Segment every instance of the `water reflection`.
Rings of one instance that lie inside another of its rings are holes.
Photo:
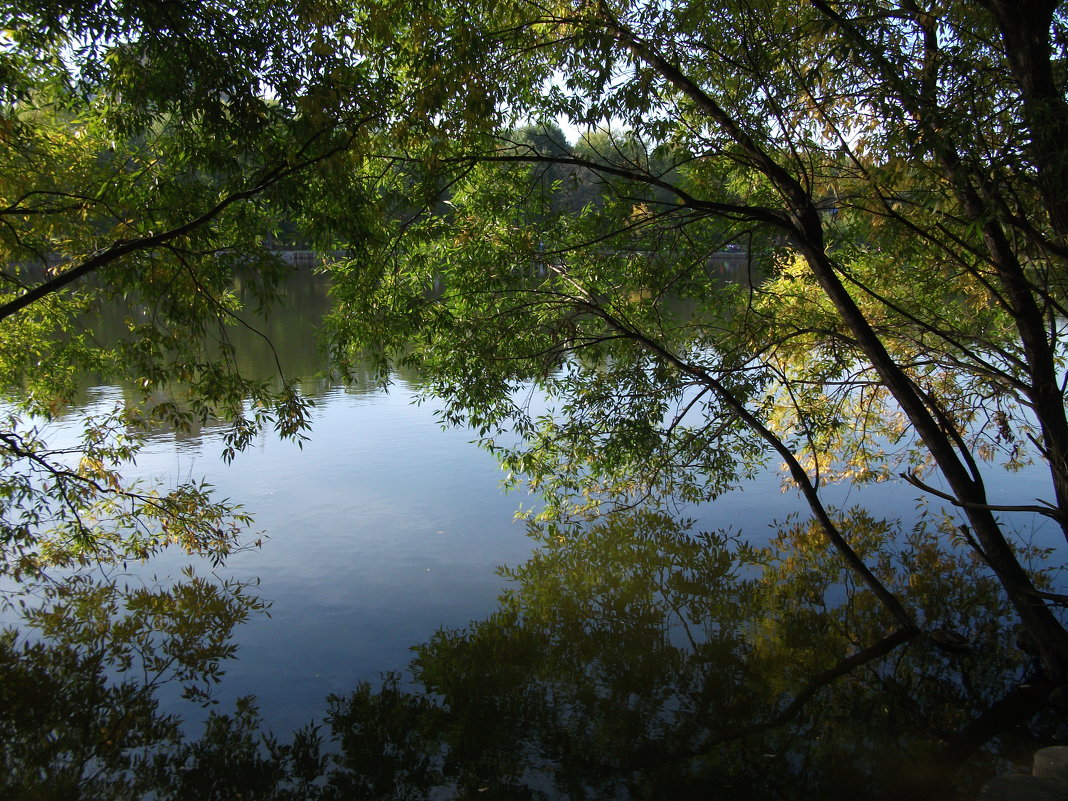
[[[303,268],[291,270],[277,286],[278,295],[268,309],[258,305],[255,293],[243,291],[241,281],[237,280],[234,287],[242,306],[216,334],[233,349],[227,355],[240,375],[252,381],[297,382],[303,395],[314,401],[336,391],[343,384],[331,373],[321,330],[331,305],[329,279],[324,275]],[[130,338],[130,326],[152,318],[151,308],[109,302],[96,308],[82,324],[97,342],[110,345]],[[369,361],[355,360],[349,364],[351,381],[344,384],[344,391],[357,394],[378,392],[382,383]],[[418,385],[420,377],[412,370],[399,364],[389,379],[406,386]],[[82,384],[82,392],[69,407],[76,410],[88,402],[91,389],[101,383],[90,376]],[[137,404],[143,399],[140,388],[129,382],[120,386],[127,404]],[[180,396],[182,387],[175,385],[173,393]],[[173,399],[170,393],[157,399]]]
[[[229,331],[245,374],[264,380],[295,379],[319,407],[315,438],[303,449],[269,438],[235,460],[232,471],[208,476],[224,494],[247,503],[275,539],[264,552],[234,556],[229,567],[239,575],[263,575],[277,617],[267,621],[249,582],[185,579],[163,585],[99,576],[41,588],[34,605],[0,643],[0,797],[160,798],[559,798],[564,799],[952,797],[975,787],[1001,759],[1068,732],[1033,676],[1025,641],[1017,648],[1002,597],[977,562],[938,548],[928,522],[902,533],[862,512],[850,513],[846,527],[857,549],[906,600],[929,634],[879,650],[893,626],[867,594],[855,588],[807,524],[788,524],[766,547],[753,547],[641,510],[570,528],[532,528],[537,555],[503,574],[510,587],[492,614],[482,616],[496,591],[488,566],[529,552],[506,532],[517,500],[498,495],[493,459],[467,446],[467,432],[439,432],[431,409],[408,406],[417,377],[400,373],[392,399],[360,394],[377,388],[367,367],[354,387],[340,388],[321,373],[324,360],[311,335],[328,304],[324,282],[296,274],[276,314]],[[218,433],[212,425],[179,435],[160,427],[138,462],[148,473],[172,470],[175,438],[206,474],[217,470]],[[256,688],[277,731],[279,698],[287,731],[323,707],[323,696],[388,667],[403,669],[405,648],[445,622],[448,627],[417,648],[411,671],[332,697],[327,723],[273,736],[251,701],[233,697]],[[765,527],[767,518],[792,505],[771,475],[768,487],[716,505],[716,523]],[[203,729],[180,726],[173,696],[207,701],[224,670],[230,685]],[[110,387],[86,395],[84,407],[126,405],[140,397],[136,387]],[[401,416],[435,435],[432,441],[393,426]],[[100,320],[99,336],[122,333],[122,315]],[[239,640],[242,660],[229,661]]]
[[[533,530],[542,547],[534,559],[507,573],[514,583],[495,614],[462,630],[444,631],[419,648],[411,669],[422,692],[402,692],[394,683],[335,699],[331,723],[343,749],[335,781],[346,788],[359,786],[369,739],[404,765],[432,764],[413,773],[397,770],[393,792],[404,798],[447,787],[450,797],[575,799],[952,797],[951,787],[971,791],[992,770],[999,755],[1031,744],[1030,737],[1067,733],[1058,714],[1040,715],[1043,691],[1028,692],[1029,655],[1013,646],[1003,599],[977,560],[941,550],[924,527],[895,538],[886,525],[857,510],[843,518],[843,528],[930,631],[877,654],[870,651],[894,626],[867,592],[852,586],[812,525],[797,523],[783,529],[767,548],[748,550],[714,534],[696,532],[664,515],[639,512],[612,517],[584,527]],[[397,710],[387,737],[380,730],[383,704]]]
[[[160,787],[161,769],[180,747],[183,737],[178,716],[160,710],[160,694],[177,692],[190,701],[207,702],[224,669],[224,662],[235,654],[234,629],[265,606],[249,583],[205,579],[188,570],[180,581],[154,587],[127,576],[75,574],[22,587],[21,626],[0,630],[0,797],[14,799],[93,798],[106,799],[141,798]]]
[[[225,358],[235,373],[252,382],[263,382],[275,388],[288,384],[298,385],[301,396],[313,402],[337,390],[340,384],[330,373],[327,356],[319,333],[330,305],[329,283],[326,277],[306,269],[291,271],[277,287],[278,296],[267,309],[259,305],[254,292],[244,292],[240,280],[236,280],[235,291],[241,300],[241,310],[224,319],[228,324],[219,326],[216,332],[218,356],[225,342]],[[122,342],[132,343],[136,338],[130,328],[151,321],[153,314],[151,307],[109,302],[97,307],[82,323],[84,330],[98,343],[109,346]],[[148,398],[136,382],[128,380],[117,384],[108,384],[109,389],[118,390],[120,405],[129,408],[173,402],[184,408],[185,387],[179,382],[154,391]],[[224,421],[202,420],[194,416],[188,427],[174,432],[174,426],[157,419],[148,420],[154,433],[175,433],[179,439],[192,439],[225,429]],[[57,417],[62,419],[93,403],[95,394],[105,382],[98,376],[86,376],[72,402]],[[358,362],[353,365],[353,381],[344,387],[348,393],[376,392],[381,384],[368,364]],[[398,375],[403,382],[408,376]]]
[[[344,799],[350,798],[621,799],[705,798],[758,799],[965,798],[1006,759],[1068,733],[1062,711],[1050,703],[1050,689],[1033,681],[1029,653],[1017,643],[998,587],[970,555],[943,550],[926,525],[902,533],[857,509],[842,516],[842,527],[888,585],[902,595],[927,632],[873,651],[894,626],[866,591],[853,586],[823,545],[818,529],[801,520],[784,526],[766,548],[748,548],[719,533],[700,532],[666,515],[638,510],[583,525],[531,527],[540,548],[528,562],[504,571],[511,583],[492,614],[463,628],[441,631],[416,649],[409,680],[397,674],[331,699],[327,728],[307,727],[284,739],[265,732],[251,700],[213,715],[201,737],[190,737],[157,710],[156,695],[165,677],[198,691],[226,656],[232,626],[252,609],[244,587],[217,587],[191,579],[173,590],[126,592],[88,582],[74,587],[31,618],[43,642],[5,636],[0,660],[5,773],[28,790],[14,797],[47,797],[44,786],[79,788],[81,798],[261,798]]]

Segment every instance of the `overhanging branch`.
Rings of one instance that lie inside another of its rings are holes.
[[[0,306],[0,322],[37,301],[55,293],[74,282],[127,255],[166,244],[209,223],[230,206],[240,201],[248,200],[265,191],[273,185],[339,153],[348,148],[353,140],[351,135],[342,143],[317,156],[305,159],[293,164],[272,170],[267,176],[251,187],[228,195],[205,212],[181,225],[159,233],[131,239],[121,239],[98,251],[77,265],[42,283]],[[306,142],[303,150],[307,149],[319,135]]]
[[[1065,512],[1051,505],[1013,505],[987,504],[963,501],[950,494],[936,488],[923,481],[913,472],[906,472],[898,475],[912,485],[924,491],[949,502],[958,508],[971,509],[977,509],[991,511],[1036,513],[1060,521],[1065,518]]]

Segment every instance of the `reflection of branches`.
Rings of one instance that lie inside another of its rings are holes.
[[[737,726],[730,732],[713,736],[704,746],[709,747],[739,739],[782,726],[794,719],[818,691],[859,667],[891,653],[894,649],[918,636],[919,632],[914,629],[900,628],[872,645],[845,658],[832,667],[818,674],[796,694],[791,702],[776,715],[768,720],[746,726]]]
[[[256,582],[203,578],[186,567],[184,577],[166,585],[128,584],[76,574],[48,588],[34,604],[22,606],[19,628],[0,628],[0,681],[5,701],[19,700],[0,709],[0,723],[5,731],[4,752],[5,776],[0,777],[0,793],[38,798],[42,786],[70,788],[62,797],[135,797],[113,791],[132,780],[159,781],[151,775],[172,756],[172,749],[181,739],[176,715],[159,712],[160,690],[167,684],[181,688],[182,697],[207,705],[222,673],[222,663],[234,656],[234,629],[267,606],[252,589]]]
[[[1056,688],[1057,683],[1041,677],[1035,677],[1029,681],[1016,686],[1000,699],[991,705],[977,718],[971,722],[950,739],[933,762],[944,766],[947,771],[955,771],[972,754],[995,736],[1014,726],[1024,724],[1048,704],[1051,691]]]

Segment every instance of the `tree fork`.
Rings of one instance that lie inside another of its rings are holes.
[[[988,503],[980,478],[971,476],[955,450],[953,442],[941,428],[901,367],[896,363],[839,278],[833,260],[827,255],[819,211],[804,187],[745,131],[740,122],[732,117],[683,72],[646,43],[618,25],[611,25],[623,45],[689,98],[725,131],[778,190],[788,206],[793,223],[790,234],[819,284],[918,433],[959,500],[1006,593],[1024,624],[1036,641],[1046,673],[1055,680],[1068,680],[1068,632],[1034,591],[1033,583],[1017,560],[992,513],[983,507]]]
[[[1022,622],[1035,639],[1047,676],[1058,681],[1068,680],[1068,633],[1044,602],[1035,595],[1033,583],[1018,561],[988,506],[985,490],[981,482],[972,477],[959,458],[949,437],[941,429],[904,372],[895,362],[834,271],[833,263],[822,248],[822,230],[817,237],[818,248],[800,231],[797,242],[813,274],[870,361],[921,437],[963,508],[988,559]],[[814,207],[807,217],[810,226],[820,226]]]

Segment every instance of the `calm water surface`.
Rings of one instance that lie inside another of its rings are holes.
[[[282,733],[323,715],[327,694],[348,692],[361,680],[375,681],[385,672],[403,670],[410,657],[409,649],[442,628],[461,627],[492,612],[504,582],[495,569],[502,564],[518,565],[529,557],[533,545],[513,516],[519,504],[531,505],[537,499],[499,491],[500,472],[493,458],[470,442],[469,431],[441,429],[433,403],[418,405],[411,377],[396,376],[388,392],[368,384],[343,388],[313,377],[322,366],[313,331],[326,305],[324,286],[306,276],[291,287],[287,305],[261,326],[273,341],[288,375],[300,377],[316,404],[311,438],[301,446],[265,435],[227,465],[221,460],[222,433],[209,429],[181,438],[166,432],[154,435],[138,461],[138,472],[167,482],[202,477],[255,516],[255,529],[266,534],[262,547],[233,556],[218,575],[260,580],[260,595],[271,603],[270,616],[258,616],[236,632],[240,648],[216,694],[225,710],[237,696],[256,694],[267,725]],[[781,493],[778,476],[769,473],[745,488],[691,513],[701,529],[731,529],[756,542],[766,540],[772,522],[802,508],[795,493]],[[843,506],[863,502],[875,514],[912,518],[916,491],[903,485],[862,490],[835,489],[830,500]],[[98,386],[89,390],[83,407],[52,427],[58,437],[75,430],[78,411],[106,410],[123,401],[120,387]],[[235,332],[246,371],[269,376],[272,356],[255,335]],[[1035,473],[1007,475],[998,485],[1004,498],[1030,499],[1042,493]],[[187,559],[169,553],[145,567],[145,575],[176,576]],[[165,694],[164,703],[192,721],[202,713]],[[1050,533],[1037,528],[1037,538],[1050,538]]]

